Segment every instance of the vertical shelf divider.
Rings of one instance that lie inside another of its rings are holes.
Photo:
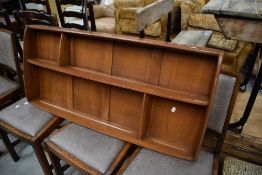
[[[61,34],[60,44],[59,51],[59,59],[58,66],[65,66],[70,64],[70,39],[68,35],[63,32]]]
[[[110,110],[111,93],[111,87],[107,85],[105,85],[105,86],[102,90],[102,101],[101,116],[103,119],[108,121],[109,120]],[[110,75],[112,75],[113,56],[114,54],[113,55],[114,49],[114,42],[112,42],[112,47],[111,58],[109,62],[108,69],[105,71]]]
[[[139,139],[143,139],[147,131],[148,124],[147,123],[149,115],[150,106],[151,100],[151,96],[145,93],[144,92],[142,107],[142,113],[140,118],[139,129],[138,137]]]
[[[106,86],[102,88],[102,96],[101,103],[102,101],[101,114],[101,118],[107,121],[109,120],[110,108],[110,106],[111,90],[110,86]]]
[[[70,110],[74,110],[74,98],[73,93],[74,83],[73,76],[69,76],[67,79],[66,85],[67,87],[66,86],[67,90],[67,100],[66,98],[68,107]]]
[[[60,42],[59,53],[59,59],[58,66],[66,66],[70,64],[70,39],[68,35],[63,32],[61,32]],[[68,108],[71,110],[73,110],[74,104],[73,90],[74,82],[73,76],[68,76],[66,83],[67,93],[67,99],[66,97]]]

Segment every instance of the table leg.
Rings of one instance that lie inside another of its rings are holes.
[[[237,130],[237,131],[241,132],[243,127],[247,121],[249,117],[251,111],[255,102],[257,95],[261,87],[262,77],[262,63],[261,63],[259,71],[255,81],[254,86],[253,88],[247,104],[243,115],[241,119],[237,122],[235,123],[229,124],[229,129],[233,130]]]
[[[246,86],[248,83],[252,75],[253,69],[255,64],[259,49],[259,44],[256,44],[253,52],[251,56],[250,57],[250,64],[244,80],[243,79],[243,83],[242,81],[240,85],[240,90],[243,92],[245,92],[246,88]]]

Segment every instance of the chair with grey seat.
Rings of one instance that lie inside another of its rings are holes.
[[[67,164],[75,168],[84,174],[90,174],[94,175],[103,174],[114,174],[116,170],[119,166],[122,163],[132,147],[132,145],[116,138],[111,137],[93,130],[89,129],[73,123],[71,123],[56,131],[45,141],[45,147],[48,153],[53,166],[55,171],[57,175],[61,175],[65,169],[60,163],[60,159],[64,160]]]
[[[7,107],[0,109],[0,135],[5,146],[14,161],[18,161],[19,158],[14,148],[18,142],[18,141],[11,142],[8,136],[8,132],[18,138],[27,142],[32,145],[40,164],[43,170],[46,175],[51,175],[52,173],[45,155],[41,145],[42,140],[48,136],[58,125],[62,120],[61,118],[55,117],[48,113],[37,108],[31,104],[27,102],[26,98],[22,98],[22,99],[12,104]],[[4,73],[5,76],[0,76],[0,105],[8,103],[9,105],[12,98],[19,98],[19,89],[22,88],[22,75],[19,73],[20,67],[17,60],[16,47],[15,49],[14,38],[12,32],[5,30],[0,29],[0,63],[12,71],[17,71],[18,79],[18,83],[14,81],[10,80],[8,75]]]
[[[0,134],[7,150],[11,156],[14,161],[18,161],[19,158],[14,148],[16,142],[11,142],[8,136],[8,132],[17,138],[24,141],[28,142],[32,146],[35,153],[39,161],[41,167],[45,175],[52,175],[52,170],[50,167],[41,144],[44,139],[54,130],[56,129],[58,125],[62,122],[61,118],[54,116],[36,107],[28,102],[26,98],[24,98],[5,108],[0,111]]]
[[[225,74],[220,74],[214,102],[209,118],[208,125],[208,131],[206,134],[205,139],[206,139],[214,135],[217,139],[215,142],[215,146],[210,149],[204,148],[200,151],[198,159],[194,162],[184,160],[166,155],[143,148],[137,148],[127,161],[123,165],[120,169],[117,174],[132,175],[140,174],[147,175],[157,175],[161,174],[166,175],[185,175],[183,174],[192,175],[199,174],[204,175],[217,174],[218,168],[218,159],[227,129],[229,121],[235,101],[238,90],[239,85],[239,81],[237,77]]]

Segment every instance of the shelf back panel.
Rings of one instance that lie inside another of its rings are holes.
[[[34,46],[36,48],[31,48],[36,50],[37,55],[34,56],[37,58],[39,58],[57,63],[59,58],[59,51],[61,34],[57,33],[52,33],[40,31],[37,31],[35,34],[36,42]],[[57,52],[52,52],[55,50],[57,50]]]
[[[159,51],[155,51],[149,48],[145,48],[140,46],[135,46],[131,44],[129,44],[115,43],[114,47],[113,60],[112,71],[112,75],[128,78],[152,84],[157,84],[160,70],[161,60],[162,54],[161,50]]]
[[[105,91],[104,89],[108,88],[108,87],[102,84],[96,82],[74,77],[73,84],[73,109],[80,112],[90,114],[98,117],[102,117],[103,102],[103,96],[104,96],[103,92]]]
[[[139,123],[142,113],[143,94],[133,91],[127,90],[120,88],[112,87],[111,90],[110,106],[109,121],[113,123],[115,123],[126,128],[129,128],[134,132],[138,133],[139,127]]]
[[[201,96],[206,96],[208,97],[211,92],[212,88],[211,87],[213,83],[212,82],[216,72],[213,71],[216,69],[217,64],[214,60],[209,57],[204,55],[196,58],[194,54],[192,53],[176,52],[168,50],[164,52],[163,57],[160,75],[159,81],[159,85],[165,87]]]
[[[69,51],[70,59],[70,65],[89,69],[99,71],[105,73],[109,73],[110,75],[111,69],[112,55],[113,47],[113,43],[109,41],[91,40],[86,38],[75,36],[69,35],[70,41],[69,39],[70,45]]]
[[[40,94],[39,98],[47,99],[48,100],[54,102],[54,103],[64,107],[71,108],[72,100],[72,77],[68,75],[55,72],[56,71],[51,71],[47,69],[41,69],[43,68],[39,69],[39,80]]]

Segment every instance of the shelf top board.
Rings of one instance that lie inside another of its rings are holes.
[[[196,47],[192,46],[184,45],[168,42],[157,40],[150,39],[146,38],[140,38],[131,36],[112,34],[99,32],[85,31],[80,30],[76,29],[69,29],[57,27],[50,26],[34,25],[28,25],[27,30],[43,31],[57,33],[62,33],[76,35],[80,37],[83,36],[88,38],[105,40],[110,41],[116,41],[124,43],[128,43],[137,44],[143,46],[151,46],[155,48],[161,48],[172,49],[191,52],[194,53],[208,55],[212,56],[216,56],[220,59],[222,59],[223,55],[224,52],[220,50],[211,48],[201,47]]]

